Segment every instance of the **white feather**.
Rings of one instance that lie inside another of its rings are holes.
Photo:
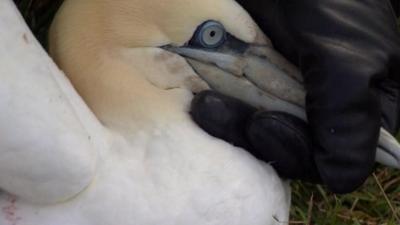
[[[2,0],[0,4],[0,107],[1,111],[0,120],[0,186],[19,197],[3,193],[0,197],[0,225],[113,225],[117,224],[132,225],[266,225],[287,223],[290,200],[288,183],[282,181],[271,167],[257,160],[246,152],[229,144],[211,137],[196,126],[184,110],[172,121],[146,120],[146,125],[132,133],[122,125],[106,129],[96,119],[67,80],[38,45],[19,15],[11,0]],[[191,98],[190,91],[172,89],[171,96],[184,96],[177,102],[186,107]],[[61,199],[66,201],[56,204],[43,204]],[[73,193],[76,197],[66,199]]]

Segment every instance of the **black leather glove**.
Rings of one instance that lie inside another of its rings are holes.
[[[247,149],[261,159],[271,163],[281,176],[293,179],[299,179],[326,184],[334,193],[348,193],[359,187],[373,170],[380,127],[381,125],[394,134],[399,128],[400,100],[400,39],[393,9],[388,0],[361,0],[357,1],[337,0],[237,0],[250,13],[263,30],[271,39],[276,49],[300,68],[304,77],[307,94],[307,112],[309,124],[284,113],[272,112],[260,112],[234,99],[210,92],[202,93],[195,98],[192,105],[192,116],[201,127],[215,136]]]
[[[397,17],[399,17],[400,15],[400,0],[391,0],[392,6],[395,12]]]

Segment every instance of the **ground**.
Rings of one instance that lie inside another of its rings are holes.
[[[291,219],[290,224],[303,224],[334,225],[338,224],[355,225],[374,225],[382,224],[391,225],[400,224],[400,171],[381,167],[377,167],[376,171],[359,191],[346,195],[335,195],[326,190],[324,187],[298,182],[293,182],[293,204],[291,212]],[[22,13],[40,41],[46,46],[46,36],[48,27],[55,12],[63,0],[14,0],[18,5]]]

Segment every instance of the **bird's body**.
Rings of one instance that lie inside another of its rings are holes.
[[[61,87],[67,97],[57,98],[47,106],[39,101],[37,111],[56,120],[59,115],[46,115],[47,110],[40,111],[40,106],[51,108],[67,99],[66,107],[71,106],[78,122],[88,134],[89,141],[96,151],[96,165],[93,179],[84,189],[67,198],[63,195],[59,196],[62,201],[47,200],[45,195],[38,196],[32,194],[27,198],[2,194],[0,200],[0,225],[112,225],[116,224],[131,225],[236,225],[269,225],[286,223],[288,219],[290,196],[288,184],[280,179],[270,165],[259,161],[245,151],[208,135],[193,123],[188,112],[193,91],[206,86],[182,57],[159,48],[163,45],[170,44],[180,45],[188,40],[198,25],[208,19],[219,19],[244,41],[255,42],[260,41],[256,28],[251,19],[241,7],[231,0],[211,1],[192,1],[180,11],[176,9],[169,11],[167,7],[180,9],[182,1],[170,2],[163,6],[160,1],[123,0],[119,1],[66,0],[53,25],[50,37],[50,50],[55,60],[70,80],[73,86],[96,117],[85,111],[82,101],[67,81],[58,74],[57,85],[44,86],[42,91],[46,92],[48,88]],[[177,12],[182,12],[184,18],[194,18],[178,26],[161,27],[162,22],[180,21],[172,19]],[[40,173],[36,174],[38,167],[31,167],[32,174],[17,173],[21,178],[40,183]],[[54,180],[61,175],[52,172],[58,166],[43,164],[46,179]],[[157,22],[147,13],[134,14],[145,9],[154,9],[160,15],[168,16]],[[61,161],[59,154],[50,152],[50,160]],[[21,91],[23,96],[37,94],[29,89]],[[29,193],[33,186],[16,186]],[[135,31],[129,30],[130,26],[140,24],[140,28]],[[74,169],[74,163],[61,164]],[[213,7],[200,8],[204,3]],[[222,14],[230,12],[226,19]],[[19,189],[13,194],[20,195]],[[78,148],[72,150],[87,151]],[[28,159],[35,161],[35,157]]]
[[[135,138],[123,136],[117,132],[112,135],[113,143],[111,148],[101,154],[96,177],[92,184],[83,192],[74,198],[65,202],[46,206],[31,204],[4,194],[1,198],[0,206],[3,210],[0,217],[0,224],[14,225],[13,221],[18,219],[17,225],[108,225],[113,224],[136,225],[170,225],[187,224],[198,225],[215,224],[238,225],[253,224],[257,225],[276,224],[280,221],[287,221],[289,201],[287,184],[282,183],[270,166],[262,164],[245,152],[230,145],[209,137],[190,123],[189,118],[184,122],[173,123],[136,133]]]

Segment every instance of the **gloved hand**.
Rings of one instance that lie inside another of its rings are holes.
[[[246,149],[264,161],[271,163],[281,176],[292,179],[299,179],[326,184],[334,193],[345,193],[353,191],[361,185],[373,170],[380,126],[393,133],[399,130],[400,100],[400,39],[393,9],[388,0],[367,0],[359,1],[337,0],[237,0],[249,12],[264,31],[271,39],[276,49],[301,69],[307,92],[307,107],[308,125],[303,121],[285,113],[273,112],[261,112],[237,100],[208,91],[197,95],[193,101],[191,113],[193,118],[200,126],[211,134]]]

